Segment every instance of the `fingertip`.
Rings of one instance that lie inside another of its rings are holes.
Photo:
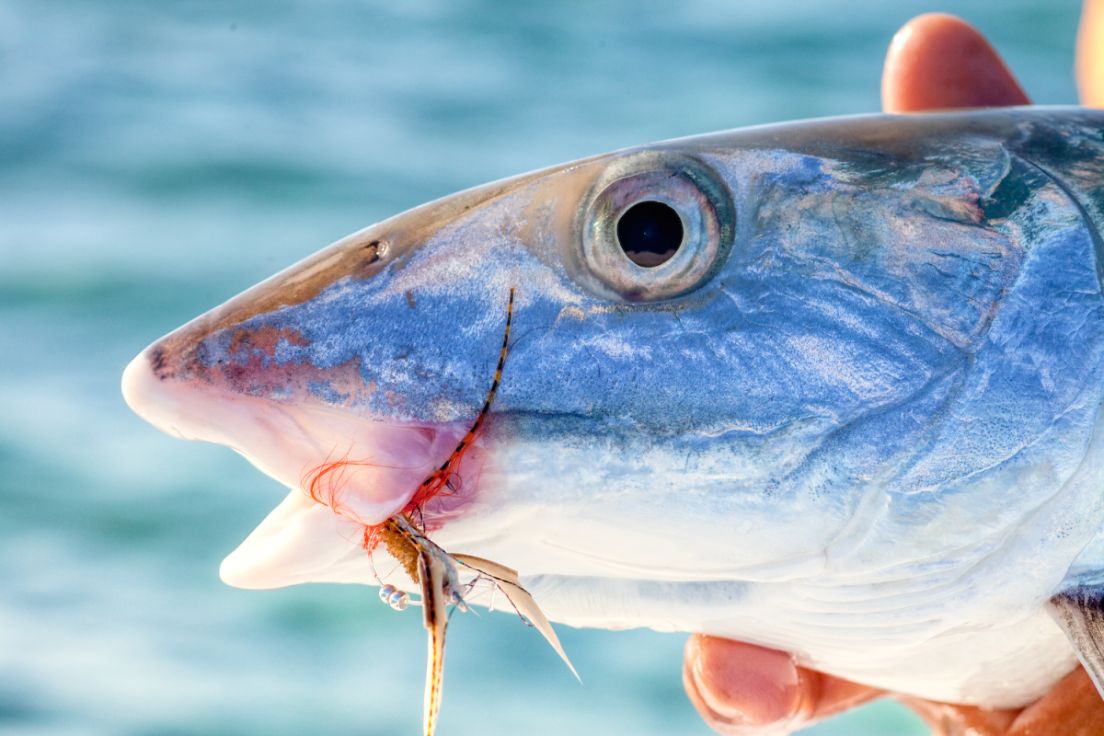
[[[723,733],[747,733],[779,724],[797,725],[811,710],[815,701],[816,675],[796,666],[791,656],[785,653],[757,646],[704,635],[695,635],[687,642],[684,673],[684,682],[689,697],[710,726]]]
[[[883,109],[887,112],[912,112],[926,110],[1000,106],[1029,104],[1028,98],[999,55],[980,32],[959,17],[943,13],[928,13],[912,19],[900,29],[891,42],[884,65],[882,83]]]
[[[1077,38],[1076,75],[1082,104],[1093,107],[1104,107],[1104,0],[1086,0],[1083,5],[1082,15]]]

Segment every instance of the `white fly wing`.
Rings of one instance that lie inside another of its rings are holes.
[[[499,563],[472,555],[458,553],[449,555],[456,561],[498,580],[502,580],[517,583],[519,575],[517,571]]]
[[[517,571],[495,562],[466,554],[451,554],[454,560],[492,578],[518,612],[528,620],[542,635],[570,670],[577,680],[582,681],[565,652],[551,624],[532,596],[519,584]]]

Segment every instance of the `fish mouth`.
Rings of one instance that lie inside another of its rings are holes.
[[[365,527],[382,523],[407,508],[422,481],[450,454],[467,428],[448,424],[400,424],[375,420],[335,407],[298,400],[282,401],[232,392],[194,379],[163,378],[155,372],[146,351],[135,358],[125,369],[122,381],[123,397],[134,412],[156,427],[177,438],[223,444],[238,452],[257,468],[290,489],[290,493],[223,563],[219,574],[230,586],[250,588],[272,588],[303,582],[375,582],[379,577],[363,547]],[[458,471],[461,478],[453,492],[418,509],[424,524],[431,529],[455,514],[470,493],[461,479],[477,471],[484,453],[474,448]]]

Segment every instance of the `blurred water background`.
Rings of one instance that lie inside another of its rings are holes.
[[[363,1],[3,0],[0,20],[0,732],[18,734],[413,734],[420,723],[425,642],[417,614],[397,615],[377,602],[374,588],[309,586],[266,593],[229,589],[217,580],[217,564],[284,493],[227,449],[170,440],[130,414],[119,397],[118,377],[127,360],[155,337],[340,236],[421,202],[506,175],[632,144],[756,123],[876,110],[881,57],[894,30],[913,14],[933,8],[925,2],[870,3],[864,0],[496,3],[461,0]],[[441,734],[706,734],[680,686],[682,635],[560,630],[586,684],[577,685],[537,636],[507,616],[457,616],[451,629]],[[1070,102],[1075,96],[1070,71],[1078,5],[1067,1],[971,0],[952,7],[991,35],[1039,103]],[[809,731],[815,734],[921,734],[925,730],[899,706],[885,701]]]

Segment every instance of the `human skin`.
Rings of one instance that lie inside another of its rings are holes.
[[[696,634],[686,644],[683,679],[689,697],[709,726],[725,736],[769,736],[787,734],[868,701],[891,694],[797,666],[790,654],[749,644]],[[1030,104],[1027,96],[1000,56],[977,30],[960,19],[946,14],[925,14],[910,21],[894,36],[885,59],[882,83],[883,110],[894,114],[938,109]],[[993,710],[900,698],[929,724],[937,736],[1087,736],[1104,733],[1104,703],[1083,669],[1079,668],[1058,682],[1046,696],[1023,710]],[[1083,104],[1104,107],[1104,0],[1086,0],[1079,33],[1076,71]]]
[[[1085,0],[1077,44],[1076,72],[1082,104],[1093,107],[1104,107],[1104,0]]]

